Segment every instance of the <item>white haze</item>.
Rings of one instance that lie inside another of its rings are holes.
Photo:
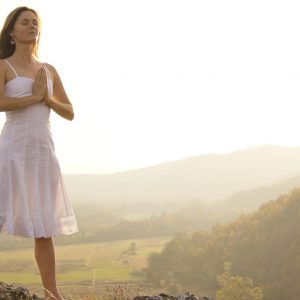
[[[52,115],[53,134],[59,159],[64,173],[106,173],[142,167],[166,161],[207,153],[222,153],[261,144],[274,144],[284,146],[299,146],[300,62],[299,15],[300,1],[180,1],[174,0],[80,1],[37,0],[33,1],[0,0],[0,17],[2,21],[13,8],[22,4],[38,9],[43,21],[43,29],[40,49],[41,59],[54,65],[59,72],[75,109],[76,116],[72,123]],[[5,120],[4,114],[0,115],[0,128]]]

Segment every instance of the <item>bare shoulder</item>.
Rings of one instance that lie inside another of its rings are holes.
[[[0,95],[3,95],[4,93],[4,89],[6,78],[7,65],[3,59],[0,59]]]
[[[59,79],[57,78],[59,77],[57,72],[55,68],[52,64],[46,63],[44,63],[49,71],[53,80]]]
[[[48,63],[44,63],[49,70],[52,71],[56,70],[54,66],[53,65]]]
[[[8,66],[4,59],[0,59],[0,70],[1,78],[4,78],[5,80],[6,71],[8,70]]]
[[[4,59],[0,59],[0,67],[1,71],[6,70],[7,66],[7,64]]]
[[[57,70],[56,69],[52,64],[46,63],[45,64],[46,66],[53,75],[53,76],[57,76],[58,74]]]

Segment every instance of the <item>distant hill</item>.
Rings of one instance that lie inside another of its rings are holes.
[[[274,184],[253,189],[244,191],[241,191],[236,193],[230,197],[225,199],[220,199],[214,202],[214,205],[211,205],[210,209],[215,212],[215,215],[218,211],[220,216],[219,222],[224,223],[231,220],[239,215],[243,213],[247,213],[252,212],[256,210],[263,204],[271,200],[278,198],[279,196],[287,193],[293,189],[300,187],[300,175]]]
[[[212,294],[217,288],[216,275],[222,273],[223,263],[229,260],[232,264],[233,273],[240,276],[253,278],[255,284],[262,287],[265,300],[300,300],[300,287],[299,283],[300,271],[300,233],[299,229],[300,223],[300,187],[285,195],[281,196],[277,199],[261,206],[258,211],[248,215],[243,215],[230,224],[214,226],[210,231],[197,231],[190,237],[184,234],[179,234],[167,244],[160,254],[154,253],[149,260],[148,278],[155,282],[171,282],[183,285],[187,288],[206,292]]]
[[[223,154],[207,154],[169,162],[145,168],[112,174],[98,175],[65,175],[65,181],[70,195],[73,201],[99,201],[107,203],[118,202],[149,201],[153,203],[157,202],[183,200],[196,198],[210,201],[220,198],[227,198],[238,192],[268,185],[293,177],[300,175],[300,148],[290,148],[275,146],[261,146]]]

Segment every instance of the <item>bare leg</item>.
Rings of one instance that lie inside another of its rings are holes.
[[[35,238],[35,256],[37,264],[39,268],[44,289],[45,287],[45,299],[56,299],[60,300],[64,298],[59,294],[56,284],[55,260],[55,254],[53,242],[52,237],[49,238]],[[47,289],[51,294],[46,291]]]

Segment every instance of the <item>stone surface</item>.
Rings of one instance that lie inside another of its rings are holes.
[[[18,300],[22,299],[31,300],[42,300],[42,298],[40,298],[35,294],[30,294],[30,292],[25,288],[21,286],[16,286],[9,284],[3,283],[5,282],[0,281],[0,300]]]
[[[182,294],[175,296],[168,295],[166,294],[162,294],[150,296],[137,296],[132,300],[213,300],[212,298],[204,297],[202,297],[200,298],[194,295],[189,293],[184,293],[186,294]]]
[[[22,299],[27,300],[42,300],[44,299],[39,297],[35,294],[30,294],[30,293],[27,288],[21,286],[17,286],[5,283],[1,281],[0,282],[0,300],[18,300]],[[174,296],[166,294],[160,293],[162,294],[150,296],[137,296],[132,299],[135,300],[214,300],[213,298],[203,297],[198,297],[192,294],[188,293],[181,294]]]

